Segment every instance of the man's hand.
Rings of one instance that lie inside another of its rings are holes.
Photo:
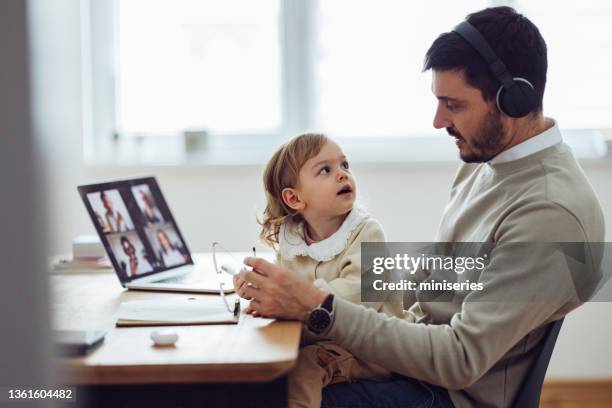
[[[240,296],[242,286],[248,284],[238,275],[234,275],[232,279],[233,279],[233,283],[235,292]],[[244,297],[245,299],[250,300],[252,299],[250,298]],[[242,297],[243,297],[245,296],[241,296]]]
[[[327,294],[316,287],[305,277],[299,276],[286,268],[273,264],[261,258],[248,257],[243,261],[246,265],[251,266],[253,270],[242,269],[234,281],[239,296],[252,300],[247,312],[255,315],[285,319],[305,321],[310,311],[323,302]]]

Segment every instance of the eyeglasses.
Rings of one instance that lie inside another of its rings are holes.
[[[230,305],[225,294],[225,283],[223,280],[224,271],[219,267],[229,261],[234,264],[239,265],[243,262],[238,261],[235,256],[218,242],[214,242],[212,246],[213,264],[219,281],[220,295],[225,306],[229,312],[234,314],[237,318],[240,312],[240,298],[235,299],[233,309]]]

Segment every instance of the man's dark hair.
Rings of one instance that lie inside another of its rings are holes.
[[[537,27],[527,18],[516,12],[512,7],[503,7],[488,8],[468,15],[465,19],[480,32],[500,59],[504,62],[511,74],[515,77],[522,77],[531,82],[535,90],[536,103],[534,111],[541,112],[543,96],[546,82],[547,64],[547,46]],[[464,72],[466,83],[480,90],[484,99],[490,101],[494,99],[500,86],[499,80],[494,76],[486,62],[475,49],[455,32],[448,32],[440,35],[432,44],[426,53],[423,71],[431,69],[443,71],[452,70],[459,70]]]

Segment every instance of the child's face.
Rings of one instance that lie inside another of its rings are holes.
[[[349,169],[348,161],[341,149],[336,143],[330,141],[324,145],[319,154],[307,161],[300,170],[298,186],[294,189],[298,198],[303,205],[300,211],[307,219],[311,217],[315,218],[339,216],[348,213],[353,207],[356,195],[356,185],[355,180]]]

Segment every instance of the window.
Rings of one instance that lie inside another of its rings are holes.
[[[431,134],[433,130],[432,123],[436,102],[431,92],[431,73],[421,73],[424,56],[432,41],[441,33],[450,30],[463,19],[468,11],[481,9],[487,6],[487,1],[473,1],[467,8],[464,2],[446,2],[442,13],[439,2],[392,0],[383,2],[344,0],[320,1],[317,16],[317,28],[313,37],[317,52],[313,62],[315,73],[314,84],[316,91],[315,109],[318,128],[343,136],[401,136]]]
[[[266,145],[309,129],[326,132],[333,136],[381,140],[393,137],[406,138],[445,134],[432,128],[432,123],[436,102],[430,90],[430,73],[420,73],[425,52],[437,35],[451,29],[469,13],[491,5],[509,4],[538,24],[549,48],[549,75],[545,100],[545,114],[558,118],[561,126],[567,129],[612,129],[612,103],[602,89],[612,89],[612,25],[612,6],[603,0],[559,6],[550,0],[541,2],[477,0],[469,2],[342,0],[257,0],[90,0],[84,12],[84,76],[91,79],[84,96],[92,102],[89,123],[93,136],[86,147],[90,152],[117,151],[117,140],[123,140],[122,155],[129,145],[142,152],[142,140],[183,140],[175,137],[188,129],[205,130],[214,137],[243,141],[257,137],[256,145]],[[151,157],[172,155],[172,148],[151,150]],[[425,146],[424,154],[438,149]]]
[[[117,2],[117,52],[116,79],[117,126],[121,132],[158,134],[175,132],[184,129],[210,129],[218,132],[245,133],[274,132],[280,126],[281,106],[281,77],[279,33],[279,0],[250,1],[188,0],[155,1],[147,0],[122,0]]]
[[[612,129],[612,101],[609,96],[609,92],[612,88],[612,27],[612,3],[604,0],[594,0],[583,2],[564,2],[562,8],[558,2],[550,1],[530,1],[522,0],[516,3],[517,8],[527,15],[539,28],[548,46],[548,75],[544,110],[552,116],[558,118],[562,127],[573,129]]]

